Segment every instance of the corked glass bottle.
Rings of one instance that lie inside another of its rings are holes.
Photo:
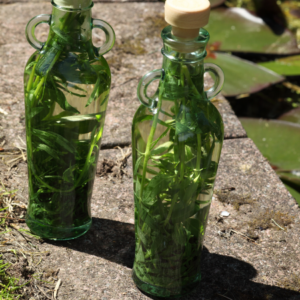
[[[210,5],[208,0],[194,1],[166,0],[166,21],[173,26],[169,26],[162,30],[163,48],[163,65],[161,69],[150,72],[143,77],[138,86],[138,96],[141,104],[134,117],[132,131],[136,244],[133,278],[137,286],[146,293],[162,297],[177,297],[189,292],[201,281],[200,262],[204,236],[223,140],[224,131],[221,115],[209,100],[219,93],[224,81],[222,69],[212,64],[203,64],[206,54],[205,47],[209,39],[209,33],[201,27],[208,23]],[[215,84],[209,91],[204,92],[204,72],[211,72],[215,80]],[[147,96],[147,89],[153,80],[159,80],[159,88],[153,97]]]
[[[82,235],[90,228],[92,220],[90,208],[93,185],[111,82],[111,75],[109,67],[102,55],[109,51],[113,46],[115,38],[114,32],[110,25],[103,21],[90,18],[93,4],[90,0],[56,0],[52,2],[53,8],[52,15],[40,15],[29,21],[26,30],[27,41],[37,50],[30,58],[26,65],[24,78],[25,98],[29,193],[29,202],[26,222],[32,232],[44,238],[59,240],[73,239]],[[42,23],[49,23],[50,29],[47,41],[43,44],[37,40],[34,33],[36,26]],[[101,48],[94,47],[92,43],[91,34],[93,28],[100,28],[105,32],[106,41]]]

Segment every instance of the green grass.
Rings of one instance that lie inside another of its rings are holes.
[[[28,283],[22,284],[24,285],[18,285],[19,280],[13,277],[9,276],[6,272],[7,269],[10,265],[2,260],[0,260],[0,300],[14,300],[18,299],[22,296],[15,293],[25,285]]]
[[[10,263],[5,263],[3,259],[1,254],[0,256],[0,300],[15,300],[19,299],[22,295],[20,294],[20,290],[23,286],[27,284],[19,285],[19,279],[11,276],[7,273],[7,269],[10,267]],[[14,197],[14,193],[17,191],[8,191],[5,187],[1,181],[0,183],[0,203],[1,205],[4,196]],[[6,221],[5,217],[8,213],[4,216],[0,217],[0,236],[9,232],[5,223]],[[8,207],[0,208],[0,212],[5,213]]]

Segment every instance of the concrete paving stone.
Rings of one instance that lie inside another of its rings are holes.
[[[204,245],[202,271],[203,279],[198,288],[182,300],[223,299],[218,294],[233,299],[257,299],[294,300],[300,293],[286,289],[284,283],[295,275],[299,274],[300,262],[300,226],[299,209],[294,200],[250,139],[225,140],[222,152]],[[132,174],[132,162],[130,157],[125,171],[129,174],[121,180],[113,177],[104,178],[96,177],[92,201],[93,225],[89,232],[78,240],[63,242],[46,242],[39,246],[39,251],[50,251],[50,255],[41,262],[43,268],[60,269],[58,276],[63,281],[57,299],[66,300],[72,299],[140,300],[153,299],[140,292],[135,286],[131,278],[131,274],[134,256],[134,210]],[[284,213],[294,218],[292,224],[283,231],[274,226],[266,230],[256,230],[257,237],[255,241],[247,238],[249,223],[267,210]],[[218,201],[217,192],[225,189],[234,189],[231,196],[238,195],[242,198],[249,194],[254,204],[242,206],[236,211],[232,205]],[[121,149],[102,150],[99,160],[108,159],[117,160],[122,157]],[[229,218],[219,218],[222,211],[230,212]],[[126,153],[130,148],[122,150]]]
[[[105,149],[118,145],[129,145],[131,141],[131,122],[135,112],[139,105],[136,94],[138,80],[147,72],[161,67],[162,63],[160,31],[165,25],[163,18],[163,3],[96,3],[93,9],[93,17],[104,19],[112,25],[116,34],[116,44],[112,51],[105,55],[111,67],[112,73],[112,84],[102,144]],[[42,13],[51,13],[51,5],[47,3],[34,3],[30,2],[5,5],[0,5],[0,106],[8,115],[0,114],[0,129],[6,137],[7,146],[14,146],[21,145],[17,136],[25,140],[25,120],[23,86],[23,72],[26,62],[34,51],[26,40],[24,32],[27,22],[33,17]],[[225,138],[234,138],[245,137],[246,133],[226,100],[220,96],[216,104],[223,117],[225,126]],[[101,36],[98,31],[93,34],[93,42],[101,45]],[[37,36],[47,37],[47,25],[38,30]],[[210,78],[206,78],[207,85]],[[121,19],[120,16],[127,16]]]
[[[52,1],[50,0],[29,0],[31,1],[25,0],[0,0],[0,4],[4,4],[21,3],[42,3],[48,3]],[[101,3],[118,2],[159,2],[162,0],[95,0],[92,2],[97,3]]]
[[[291,283],[299,277],[300,257],[299,237],[300,233],[299,207],[250,139],[246,138],[246,134],[227,101],[220,96],[215,103],[223,116],[225,127],[225,140],[219,167],[204,246],[202,270],[203,278],[198,288],[190,295],[181,299],[188,300],[212,299],[217,300],[226,298],[260,300],[264,299],[293,300],[299,298],[300,294]],[[131,271],[134,255],[134,211],[132,173],[132,163],[130,158],[125,170],[127,174],[121,179],[113,177],[96,177],[92,203],[93,224],[91,230],[78,240],[65,242],[46,242],[39,246],[39,251],[50,251],[50,255],[41,262],[43,268],[60,268],[59,277],[63,280],[58,296],[58,300],[79,299],[123,300],[152,299],[137,290],[131,279]],[[113,79],[103,143],[104,148],[130,144],[130,131],[132,116],[139,105],[135,92],[139,78],[147,72],[161,67],[162,57],[160,53],[161,41],[158,33],[163,25],[162,16],[164,3],[97,3],[93,9],[95,18],[101,18],[109,22],[114,27],[117,37],[117,43],[113,50],[106,56],[111,66]],[[0,114],[1,143],[3,133],[6,137],[7,146],[19,145],[24,146],[18,137],[24,138],[23,70],[27,60],[33,51],[26,41],[23,30],[30,18],[41,13],[50,13],[52,7],[47,3],[30,3],[0,5],[0,107],[6,111],[7,115]],[[11,189],[18,189],[19,198],[26,203],[27,195],[26,163],[22,162],[10,170],[2,169],[1,178]],[[250,232],[251,222],[260,220],[269,212],[275,212],[291,219],[291,224],[282,230],[275,225],[263,231],[260,227]],[[119,149],[101,151],[99,160],[108,159],[117,160],[123,155]],[[239,210],[232,205],[232,199],[251,200],[248,204],[240,205]],[[228,191],[228,199],[222,204],[219,200],[221,191]],[[221,211],[226,211],[230,214],[228,218],[220,218]],[[94,41],[99,44],[102,38],[94,34]]]

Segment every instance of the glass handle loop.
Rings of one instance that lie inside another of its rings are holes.
[[[38,50],[41,50],[43,47],[45,43],[43,42],[38,41],[35,35],[35,30],[38,25],[41,24],[45,23],[49,25],[50,26],[51,19],[51,15],[47,14],[41,14],[43,15],[39,15],[31,19],[28,23],[25,31],[27,40],[32,47]]]
[[[153,81],[163,79],[164,73],[163,69],[158,69],[147,73],[147,74],[143,76],[138,85],[137,91],[137,95],[139,100],[141,104],[149,108],[152,108],[154,103],[153,104],[153,99],[148,96],[147,93],[147,89],[148,87]]]
[[[113,46],[115,42],[115,33],[112,27],[106,22],[102,20],[96,19],[92,19],[92,29],[97,28],[101,29],[105,33],[106,39],[105,43],[100,47],[96,47],[97,50],[99,55],[103,55],[112,49]]]
[[[224,74],[221,68],[218,66],[214,64],[210,63],[205,63],[204,66],[204,72],[208,72],[212,73],[214,82],[215,82],[213,87],[209,89],[206,93],[208,100],[210,100],[216,96],[217,95],[218,95],[222,88],[224,83]]]

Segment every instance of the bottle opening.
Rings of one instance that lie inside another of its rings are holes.
[[[209,39],[209,34],[204,28],[200,28],[200,30],[197,30],[197,34],[196,38],[191,39],[186,37],[187,36],[181,38],[174,34],[174,26],[167,26],[162,30],[161,34],[164,44],[164,55],[169,52],[176,51],[182,53],[192,53],[190,60],[197,60],[202,59],[206,56],[205,48]]]
[[[88,10],[92,8],[94,4],[93,1],[89,0],[52,0],[52,5],[57,8],[62,10],[69,11],[81,11]]]

